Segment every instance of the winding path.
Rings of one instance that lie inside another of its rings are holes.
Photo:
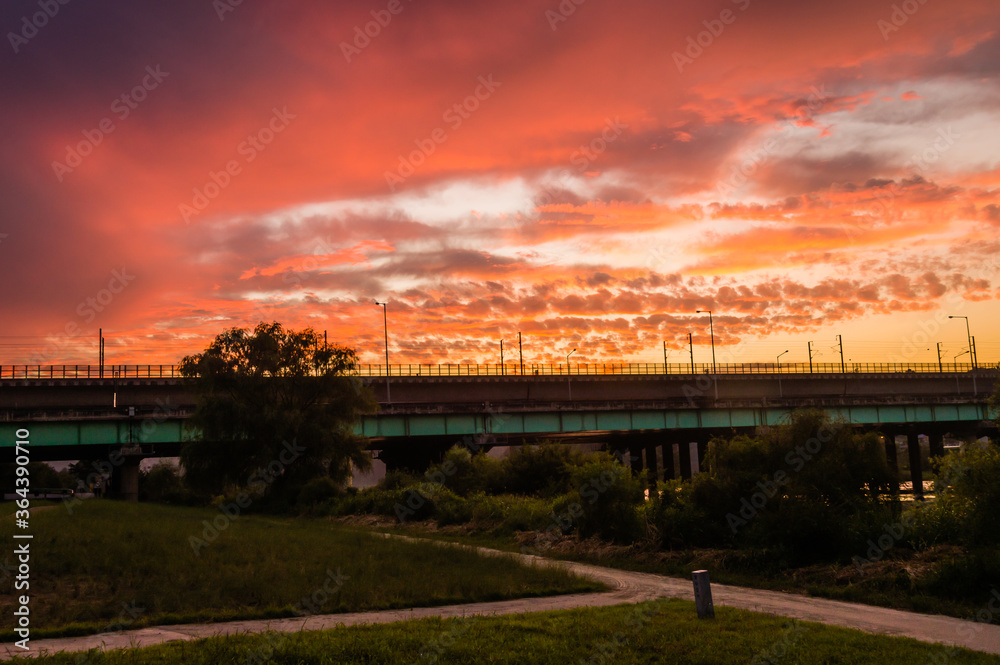
[[[388,623],[428,617],[444,618],[511,614],[635,603],[667,597],[693,600],[693,586],[689,580],[608,568],[523,554],[513,554],[485,548],[472,548],[486,556],[514,556],[527,564],[556,567],[605,584],[612,590],[604,592],[421,608],[310,616],[269,620],[256,620],[154,627],[81,637],[33,640],[29,651],[14,648],[12,644],[1,645],[0,659],[7,660],[13,655],[34,656],[62,651],[73,652],[96,648],[109,649],[150,646],[176,640],[194,640],[214,636],[254,633],[267,631],[290,632],[331,629],[341,626]],[[926,642],[959,646],[986,653],[1000,654],[1000,625],[990,625],[937,615],[927,615],[777,592],[714,584],[712,590],[714,604],[883,634],[910,637]],[[994,609],[984,606],[984,610],[1000,618],[1000,596],[998,592]],[[444,546],[467,547],[449,543],[440,543]],[[385,535],[394,538],[408,538],[404,536]]]

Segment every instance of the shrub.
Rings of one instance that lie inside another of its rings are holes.
[[[182,480],[176,468],[165,462],[159,462],[140,476],[139,485],[139,498],[143,501],[175,503],[175,499],[180,499],[185,493]]]
[[[504,492],[515,494],[553,497],[573,490],[571,481],[573,470],[586,462],[586,456],[577,449],[565,444],[545,442],[534,446],[523,445],[516,449],[503,460]]]
[[[576,490],[574,499],[579,505],[578,530],[581,537],[585,538],[595,535],[612,542],[626,544],[636,541],[645,535],[645,526],[637,509],[644,499],[645,482],[643,477],[632,478],[627,469],[610,455],[594,456],[591,461],[573,470],[572,483]]]
[[[331,499],[342,495],[342,490],[330,477],[317,477],[305,483],[299,491],[296,503],[301,506],[307,507],[311,507]]]
[[[959,452],[949,454],[942,463],[935,488],[937,499],[919,512],[923,537],[932,542],[947,542],[966,543],[976,547],[994,547],[1000,544],[1000,513],[995,509],[1000,503],[1000,448],[993,444],[983,446],[974,444],[964,446]]]

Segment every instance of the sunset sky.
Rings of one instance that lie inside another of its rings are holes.
[[[835,362],[838,334],[851,361],[936,362],[937,341],[947,363],[967,348],[965,322],[947,316],[968,316],[981,364],[1000,362],[1000,18],[996,0],[692,1],[607,0],[284,2],[184,0],[153,5],[95,0],[9,0],[0,8],[3,141],[0,145],[0,363],[96,363],[97,328],[105,330],[108,363],[171,363],[199,350],[220,330],[269,320],[328,332],[330,340],[356,347],[364,363],[383,359],[383,312],[372,300],[387,301],[391,362],[498,362],[500,338],[512,349],[522,331],[526,361],[594,361],[662,361],[665,340],[672,362],[688,362],[687,334],[694,333],[696,362],[710,361],[708,317],[695,310],[712,310],[719,356],[736,362],[807,361],[806,341],[814,341],[818,362]]]

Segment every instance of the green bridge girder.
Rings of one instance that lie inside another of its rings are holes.
[[[616,432],[639,431],[747,428],[780,424],[786,421],[792,408],[747,408],[572,410],[541,412],[507,412],[448,414],[387,414],[365,417],[355,429],[357,434],[376,439],[478,435],[536,435],[612,431]],[[14,447],[18,428],[29,428],[31,446],[53,446],[124,445],[139,443],[181,443],[191,438],[183,419],[143,420],[47,420],[0,423],[0,448]],[[836,421],[865,426],[934,423],[974,424],[989,419],[984,404],[946,404],[942,405],[886,405],[829,407],[823,410]]]
[[[395,438],[411,436],[454,436],[485,434],[504,434],[508,435],[591,432],[745,428],[774,425],[786,422],[793,410],[788,408],[708,408],[683,410],[561,411],[533,413],[455,414],[408,414],[365,417],[357,433],[372,438]],[[942,423],[977,423],[987,418],[985,406],[977,404],[949,405],[848,406],[823,409],[832,419],[856,425]]]

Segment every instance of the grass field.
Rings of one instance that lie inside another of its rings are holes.
[[[939,547],[920,552],[892,552],[882,561],[868,565],[860,572],[851,564],[823,564],[794,569],[766,570],[771,560],[767,553],[735,550],[701,550],[665,551],[636,546],[615,546],[595,539],[580,541],[572,536],[545,542],[546,548],[539,552],[532,534],[521,534],[521,540],[505,531],[496,532],[471,530],[464,525],[438,527],[432,522],[412,522],[402,526],[391,519],[369,519],[364,522],[369,528],[387,533],[398,533],[513,552],[528,551],[549,557],[626,570],[651,573],[689,579],[693,570],[709,569],[714,583],[804,594],[812,596],[918,612],[969,618],[991,599],[991,589],[988,585],[977,595],[964,599],[946,597],[929,593],[916,581],[939,565],[957,562],[962,554],[952,547]]]
[[[105,653],[73,654],[39,658],[32,663],[108,665],[154,663],[158,665],[238,663],[309,664],[487,663],[515,663],[519,665],[581,663],[661,663],[720,665],[758,663],[806,664],[839,663],[883,665],[887,663],[948,663],[952,665],[999,665],[999,657],[917,642],[911,639],[879,636],[811,623],[801,623],[741,610],[716,608],[716,620],[697,620],[692,602],[669,600],[634,605],[513,616],[446,620],[430,619],[403,623],[288,634],[245,635]]]
[[[601,586],[556,570],[524,567],[507,558],[484,558],[472,552],[426,544],[395,541],[320,519],[240,516],[212,539],[206,538],[204,521],[218,518],[220,511],[92,500],[77,504],[71,513],[59,505],[35,512],[31,519],[31,585],[32,637],[82,634],[147,625],[256,618],[435,605],[596,590]],[[15,600],[12,577],[4,574],[0,586],[0,611],[11,618]],[[6,519],[0,526],[0,536],[9,543],[14,521]],[[197,556],[191,544],[192,536],[206,541]],[[2,641],[12,641],[11,624],[5,621]]]

